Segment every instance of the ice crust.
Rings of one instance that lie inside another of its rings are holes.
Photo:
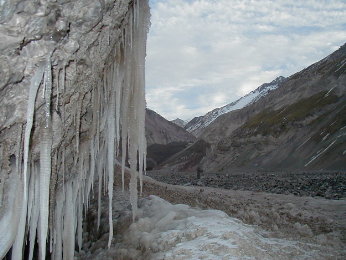
[[[325,259],[332,256],[332,254],[319,245],[311,243],[271,237],[270,234],[255,226],[247,225],[237,219],[229,217],[226,213],[216,210],[204,210],[192,208],[186,205],[180,204],[174,205],[156,196],[148,196],[150,197],[141,201],[138,213],[138,221],[130,225],[126,238],[128,245],[127,250],[123,250],[124,254],[132,252],[135,250],[141,250],[143,255],[150,255],[148,259],[230,259]]]

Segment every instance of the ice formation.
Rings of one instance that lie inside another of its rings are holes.
[[[120,250],[124,257],[132,257],[136,260],[136,254],[149,256],[150,259],[320,259],[337,258],[338,253],[327,247],[312,243],[285,239],[275,238],[268,233],[258,227],[245,224],[239,220],[228,216],[226,213],[216,210],[207,210],[195,209],[183,204],[173,205],[166,201],[156,196],[150,196],[141,201],[138,213],[138,221],[132,224],[127,232],[125,241]],[[94,255],[92,259],[104,259]]]
[[[48,248],[53,259],[73,259],[76,241],[80,250],[82,245],[83,217],[89,205],[89,198],[96,178],[98,178],[100,197],[103,189],[109,193],[109,247],[113,238],[112,206],[115,164],[121,156],[122,172],[124,172],[127,154],[131,171],[130,193],[134,219],[137,211],[137,180],[141,181],[144,170],[146,145],[144,127],[145,117],[144,68],[147,32],[149,24],[149,9],[147,1],[135,0],[131,4],[122,25],[122,40],[115,43],[112,52],[104,66],[103,84],[96,84],[91,91],[92,109],[91,129],[87,138],[81,139],[81,114],[82,98],[78,99],[74,115],[75,131],[73,158],[65,158],[67,144],[54,146],[52,115],[53,106],[61,111],[62,128],[66,119],[63,100],[65,88],[66,64],[59,65],[58,71],[52,75],[51,53],[47,54],[47,59],[40,64],[31,80],[27,108],[26,124],[23,140],[18,143],[19,151],[24,150],[23,154],[19,153],[16,157],[16,167],[12,163],[9,170],[1,163],[1,174],[11,171],[4,188],[4,178],[0,184],[1,205],[3,213],[0,217],[0,258],[3,258],[12,246],[12,259],[22,259],[26,240],[29,251],[29,259],[33,258],[34,247],[37,239],[40,259],[45,259]],[[34,109],[40,86],[42,90],[43,107],[35,108],[44,111],[44,121],[38,126],[40,134],[38,150],[34,152],[31,145],[32,131],[35,116],[39,112]],[[65,166],[66,160],[72,160],[77,169],[77,173],[71,173]],[[98,200],[100,209],[101,196]],[[55,106],[50,104],[55,101]],[[108,34],[108,46],[110,41]]]

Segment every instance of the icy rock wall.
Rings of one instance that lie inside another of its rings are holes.
[[[147,30],[149,26],[149,9],[147,0],[33,0],[29,1],[3,0],[0,4],[0,123],[0,259],[12,248],[12,259],[22,259],[25,246],[29,247],[29,260],[33,257],[34,247],[37,240],[40,259],[45,259],[48,251],[56,259],[73,259],[75,244],[81,249],[83,215],[87,209],[94,182],[98,178],[98,189],[109,196],[109,223],[110,227],[109,246],[112,241],[112,198],[115,164],[129,164],[131,170],[130,193],[134,217],[137,205],[137,180],[142,180],[145,158],[146,145],[144,131],[145,102],[144,95],[144,68]]]

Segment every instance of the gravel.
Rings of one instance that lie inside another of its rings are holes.
[[[159,181],[175,185],[198,186],[202,186],[235,190],[245,190],[259,192],[264,192],[280,194],[292,194],[298,196],[323,197],[327,199],[339,199],[346,198],[346,172],[338,172],[316,171],[312,172],[302,171],[283,171],[279,172],[267,171],[237,171],[226,173],[203,173],[201,179],[197,179],[197,172],[177,172],[167,169],[157,170],[147,172],[147,175]]]

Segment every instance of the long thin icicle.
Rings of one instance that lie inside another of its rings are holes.
[[[48,229],[49,205],[49,190],[51,171],[51,150],[52,144],[51,127],[50,108],[52,85],[51,64],[50,57],[46,65],[44,81],[45,85],[45,112],[46,120],[45,125],[42,130],[42,133],[40,145],[40,205],[39,228],[39,235],[40,259],[45,259],[46,253],[46,244]]]
[[[40,184],[39,173],[37,168],[34,163],[31,177],[34,178],[34,200],[32,210],[32,215],[30,219],[30,232],[29,239],[30,243],[29,254],[29,258],[27,259],[31,260],[33,259],[33,255],[36,237],[36,233],[39,216],[39,209],[40,197],[39,199],[40,194],[39,192]]]
[[[29,89],[29,93],[27,109],[27,117],[26,121],[27,121],[25,130],[24,143],[24,169],[23,173],[24,177],[24,183],[28,182],[27,181],[28,158],[29,154],[30,137],[33,123],[35,107],[35,102],[37,94],[38,89],[42,80],[43,75],[45,67],[41,64],[39,68],[37,70],[34,76],[32,77],[31,82]],[[24,184],[24,196],[25,198],[27,193],[26,188],[26,184]]]
[[[110,247],[113,236],[113,229],[112,208],[113,196],[114,174],[114,167],[115,145],[115,89],[111,89],[111,99],[109,107],[108,133],[108,143],[107,141],[108,149],[108,157],[107,155],[108,161],[108,187],[109,207],[109,236],[108,247]]]
[[[63,258],[64,260],[68,260],[73,259],[75,243],[75,217],[76,219],[75,211],[75,207],[74,203],[72,182],[67,182],[65,188],[66,192],[65,201],[64,218],[63,237]]]

